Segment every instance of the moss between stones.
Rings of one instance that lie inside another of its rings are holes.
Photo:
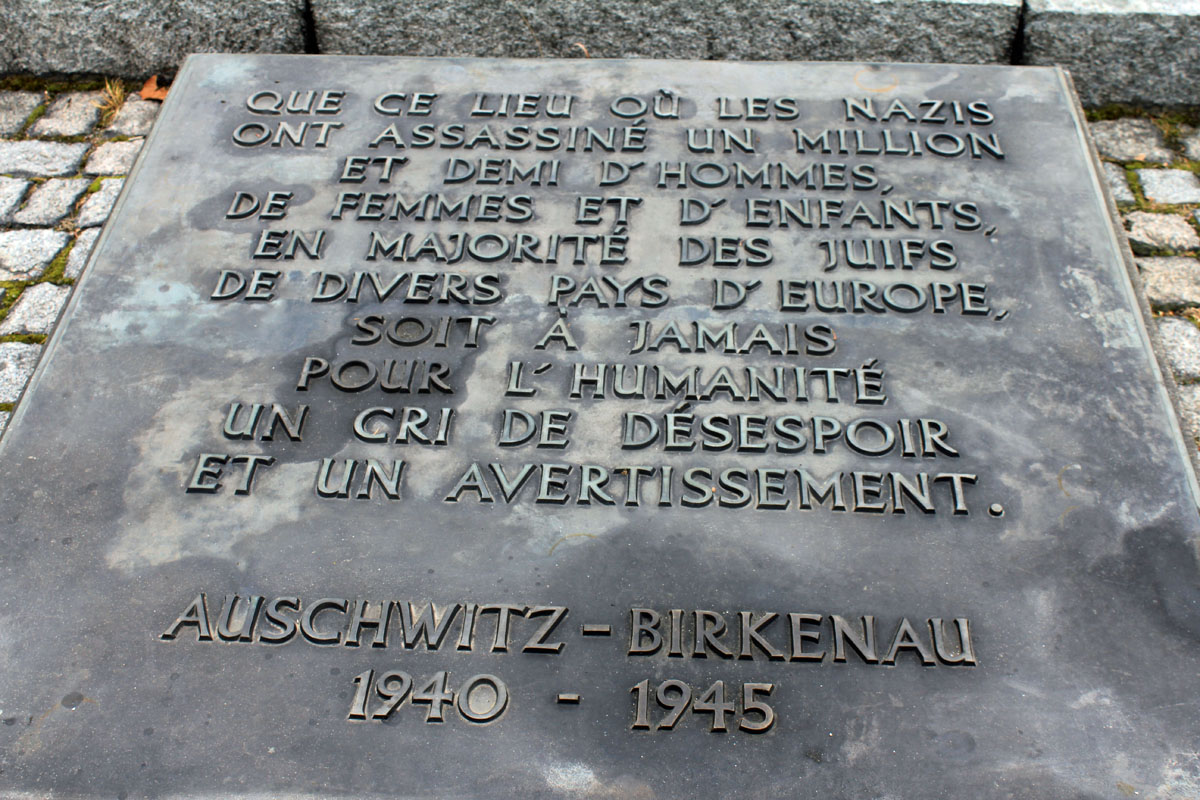
[[[19,130],[16,138],[22,138],[33,124],[48,111],[49,102],[44,102],[31,112],[22,125]]]
[[[73,237],[64,248],[54,258],[43,273],[39,280],[30,283],[47,282],[63,285],[69,285],[73,282],[63,276],[70,253],[78,241]]]
[[[0,320],[4,319],[25,289],[36,284],[47,283],[63,286],[73,285],[74,281],[64,276],[65,268],[71,251],[78,241],[73,238],[55,257],[39,277],[23,281],[0,281]],[[25,341],[28,337],[0,336],[0,342],[11,341]],[[33,335],[32,341],[41,341],[45,336]]]
[[[10,334],[12,335],[0,336],[0,343],[13,343],[11,342],[30,344],[43,344],[47,338],[45,334]]]
[[[0,287],[0,320],[6,315],[8,310],[18,297],[25,284],[22,282],[1,282]]]
[[[1123,166],[1128,184],[1135,198],[1135,206],[1139,209],[1143,208],[1146,202],[1140,179],[1135,170],[1140,167],[1130,164],[1124,164]]]
[[[60,143],[81,143],[90,141],[90,137],[83,135],[74,135],[70,136],[39,136],[36,141],[46,141]]]
[[[1169,109],[1161,107],[1124,104],[1107,104],[1102,106],[1085,109],[1085,118],[1090,122],[1112,120],[1127,117],[1152,117],[1157,124],[1161,123],[1176,128],[1184,124],[1195,126],[1200,125],[1200,108],[1186,109]]]
[[[1135,202],[1131,204],[1127,202],[1120,204],[1123,210],[1136,210],[1180,216],[1185,216],[1189,223],[1195,227],[1196,221],[1192,213],[1200,204],[1193,203],[1183,204],[1175,204],[1157,203],[1146,198],[1137,170],[1161,168],[1140,162],[1132,162],[1122,163],[1116,162],[1124,169],[1126,178],[1131,190],[1135,197]],[[1186,168],[1194,172],[1199,171],[1195,162],[1185,161]],[[1173,169],[1177,166],[1173,164],[1169,168]]]
[[[92,91],[99,90],[104,88],[105,79],[100,76],[84,76],[58,79],[25,75],[0,76],[0,91],[41,91],[55,94],[70,91]]]

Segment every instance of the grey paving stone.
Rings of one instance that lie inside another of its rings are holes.
[[[1183,133],[1182,142],[1184,154],[1189,160],[1200,161],[1200,132],[1185,125]]]
[[[1008,63],[1021,5],[1017,0],[929,0],[925,2],[880,3],[873,0],[758,0],[754,2],[729,2],[725,0],[510,0],[504,3],[467,0],[315,0],[311,4],[319,49],[324,53],[482,56],[577,57],[583,54],[574,43],[583,42],[592,57],[634,57],[766,60],[852,60],[981,63]]]
[[[72,212],[75,203],[88,187],[90,182],[84,178],[76,179],[51,179],[38,186],[29,197],[24,206],[12,216],[12,221],[18,224],[47,226],[56,224]]]
[[[1123,167],[1109,162],[1102,162],[1104,175],[1116,202],[1121,203],[1133,203],[1136,199],[1131,190]]]
[[[124,175],[128,173],[143,143],[142,138],[119,142],[110,142],[100,145],[88,159],[84,172],[91,175]]]
[[[1025,17],[1024,62],[1030,64],[1060,64],[1069,70],[1085,106],[1116,102],[1140,104],[1186,105],[1196,103],[1196,87],[1200,80],[1200,4],[1193,0],[1028,0]]]
[[[1125,216],[1129,226],[1127,234],[1135,253],[1144,253],[1150,250],[1163,249],[1182,251],[1200,248],[1200,237],[1184,217],[1167,214],[1157,214],[1135,211]]]
[[[1200,379],[1200,330],[1188,320],[1177,317],[1164,317],[1158,319],[1158,331],[1169,366],[1174,375],[1181,380],[1193,380]]]
[[[121,136],[143,136],[149,133],[160,107],[160,102],[143,100],[138,94],[131,94],[126,99],[103,134],[108,137]]]
[[[11,413],[9,412],[0,412],[0,435],[2,435],[7,426]]]
[[[30,184],[27,180],[0,176],[0,225],[10,220],[12,213],[16,211]]]
[[[1161,130],[1149,120],[1140,118],[1124,118],[1115,120],[1098,121],[1090,124],[1089,129],[1098,151],[1103,156],[1122,162],[1142,161],[1156,163],[1169,163],[1173,157],[1172,152],[1166,147]]]
[[[47,334],[51,331],[62,307],[70,293],[70,286],[59,286],[49,283],[40,283],[26,288],[0,324],[0,335],[23,334]]]
[[[98,104],[104,96],[101,92],[69,92],[58,96],[51,103],[45,114],[38,119],[29,129],[28,135],[38,137],[61,136],[79,136],[88,134],[98,122],[100,115]]]
[[[1200,182],[1195,174],[1189,171],[1172,169],[1140,169],[1136,171],[1146,198],[1154,202],[1173,204],[1200,203]]]
[[[1200,260],[1188,257],[1150,257],[1136,259],[1148,302],[1156,309],[1176,310],[1188,306],[1200,306]]]
[[[34,92],[12,91],[2,91],[0,95],[0,136],[11,136],[17,134],[30,114],[42,103],[43,97],[40,93]]]
[[[124,183],[124,179],[108,179],[102,181],[100,189],[88,197],[81,210],[77,223],[77,227],[84,228],[102,225],[107,219]]]
[[[63,232],[45,229],[26,229],[24,230],[0,231],[0,280],[25,280],[40,275],[68,241],[70,236]]]
[[[101,231],[100,227],[94,227],[82,231],[77,235],[75,243],[68,256],[64,271],[64,277],[74,280],[78,278],[82,271]]]
[[[0,402],[7,403],[16,402],[35,367],[42,349],[39,345],[14,342],[0,343]]]
[[[1178,400],[1182,426],[1185,433],[1195,439],[1200,437],[1200,384],[1191,384],[1178,387]]]
[[[49,176],[60,176],[72,174],[76,172],[88,148],[87,143],[69,143],[26,141],[0,141],[0,173],[12,175]]]
[[[128,76],[169,75],[175,72],[187,54],[195,52],[304,52],[303,0],[188,0],[184,2],[102,2],[95,0],[1,0],[0,5],[0,31],[13,32],[8,36],[0,35],[0,70],[37,74],[82,73]]]

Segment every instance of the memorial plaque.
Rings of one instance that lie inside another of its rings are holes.
[[[0,784],[5,796],[120,797],[1195,797],[1200,790],[1196,485],[1068,78],[1057,69],[849,64],[459,60],[209,55],[189,58],[3,442]]]

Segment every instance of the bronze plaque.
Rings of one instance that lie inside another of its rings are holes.
[[[1191,797],[1200,787],[1196,485],[1069,81],[1056,69],[854,64],[481,60],[205,55],[189,59],[1,446],[3,567],[0,577],[0,787],[14,797]]]

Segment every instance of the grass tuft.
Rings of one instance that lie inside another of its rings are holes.
[[[111,122],[113,118],[125,101],[127,95],[124,83],[119,79],[110,80],[106,78],[101,100],[96,103],[101,112],[100,127],[107,127]]]

